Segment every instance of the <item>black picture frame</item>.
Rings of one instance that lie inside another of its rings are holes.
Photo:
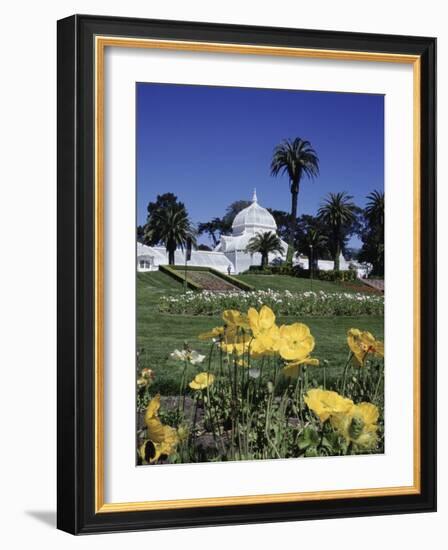
[[[58,21],[58,367],[58,416],[57,527],[73,534],[218,525],[241,524],[436,511],[436,147],[436,38],[260,27],[78,15]],[[420,288],[421,304],[420,327],[421,340],[420,353],[425,365],[421,371],[420,444],[421,473],[419,494],[398,495],[259,504],[95,513],[95,433],[94,322],[95,298],[94,293],[95,229],[94,64],[93,45],[97,35],[285,47],[384,53],[419,56],[421,64],[420,112],[421,120],[420,203],[421,229]]]

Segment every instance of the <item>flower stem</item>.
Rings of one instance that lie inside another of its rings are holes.
[[[186,378],[187,362],[188,361],[184,360],[184,366],[182,374],[180,389],[178,408],[179,414],[180,414],[181,409],[180,405],[181,401],[181,395],[182,397],[182,412],[186,411],[185,410],[186,390]]]
[[[378,379],[374,393],[372,400],[374,402],[376,401],[378,394],[381,382],[383,380],[384,376],[384,368],[379,372]]]
[[[207,409],[209,420],[211,427],[214,440],[216,446],[218,446],[214,420],[213,414],[213,410],[210,398],[210,388],[208,383],[207,386]]]
[[[195,397],[195,407],[193,421],[192,434],[193,432],[193,442],[197,441],[196,440],[196,426],[197,420],[198,406],[199,396],[198,393]]]
[[[348,358],[348,359],[345,365],[343,373],[342,384],[341,394],[344,395],[345,395],[346,380],[349,366],[350,366],[352,357],[353,357],[353,353],[351,352],[350,351]]]
[[[277,456],[277,458],[281,458],[281,457],[274,442],[272,440],[270,436],[270,428],[271,412],[271,408],[273,396],[274,395],[273,393],[269,395],[266,413],[265,434],[267,440]]]

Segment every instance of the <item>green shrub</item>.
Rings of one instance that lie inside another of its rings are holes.
[[[310,269],[305,269],[298,265],[293,266],[287,265],[280,265],[278,266],[267,266],[263,269],[259,266],[250,266],[249,270],[245,273],[264,275],[284,275],[310,279]],[[338,271],[332,270],[325,271],[315,269],[313,272],[313,278],[325,281],[333,282],[342,281],[340,282],[353,281],[357,280],[357,274],[355,270],[342,270]]]
[[[272,265],[262,268],[259,266],[250,266],[249,270],[246,273],[264,275],[283,275],[297,277],[301,277],[304,270],[298,266],[292,266],[284,264],[282,265]]]
[[[259,266],[250,266],[248,270],[243,273],[245,274],[249,274],[272,275],[272,270],[271,266],[267,266],[263,268]]]
[[[350,281],[355,281],[357,278],[357,274],[355,270],[342,270],[338,271],[334,270],[330,270],[326,271],[321,270],[316,272],[314,276],[320,280],[334,282],[339,281],[343,282]]]

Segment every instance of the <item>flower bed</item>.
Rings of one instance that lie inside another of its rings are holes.
[[[236,309],[253,307],[257,308],[264,304],[270,307],[276,315],[293,316],[331,316],[384,315],[384,296],[359,293],[330,293],[322,291],[308,291],[297,293],[285,291],[260,290],[246,293],[236,292],[196,292],[190,291],[178,296],[164,296],[160,299],[159,306],[160,311],[173,314],[208,315],[217,315],[225,309]]]
[[[271,307],[264,305],[258,310],[250,307],[247,312],[229,308],[221,313],[223,323],[197,335],[198,340],[210,343],[208,357],[193,349],[185,342],[183,348],[174,350],[170,356],[183,366],[177,397],[165,398],[152,392],[153,373],[148,369],[138,369],[137,402],[140,406],[137,437],[138,464],[156,464],[352,455],[384,452],[384,343],[368,331],[352,328],[347,331],[348,356],[343,369],[337,378],[327,379],[326,374],[329,361],[315,354],[316,341],[308,325],[300,322],[279,324]],[[314,376],[317,368],[322,372],[322,385],[318,384]]]

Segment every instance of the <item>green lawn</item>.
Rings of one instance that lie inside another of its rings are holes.
[[[162,314],[158,311],[157,302],[162,295],[175,295],[183,292],[182,285],[161,272],[137,273],[137,347],[145,349],[141,355],[140,367],[148,367],[154,370],[156,377],[153,389],[166,395],[176,393],[179,385],[181,366],[171,360],[168,355],[176,348],[181,349],[186,340],[193,349],[206,353],[209,348],[208,344],[197,339],[198,334],[223,323],[219,317]],[[339,372],[347,357],[346,333],[349,328],[354,327],[370,331],[379,338],[383,338],[383,317],[366,316],[366,317],[301,318],[283,317],[278,319],[279,324],[299,321],[308,324],[316,340],[316,345],[313,355],[322,360],[326,358],[329,362],[326,374],[331,377]],[[240,279],[258,288],[270,288],[278,290],[306,290],[310,288],[310,281],[286,276],[244,275]],[[313,289],[318,290],[343,290],[338,284],[313,280]],[[321,377],[319,367],[315,367],[316,378]],[[191,374],[195,371],[192,367]]]

